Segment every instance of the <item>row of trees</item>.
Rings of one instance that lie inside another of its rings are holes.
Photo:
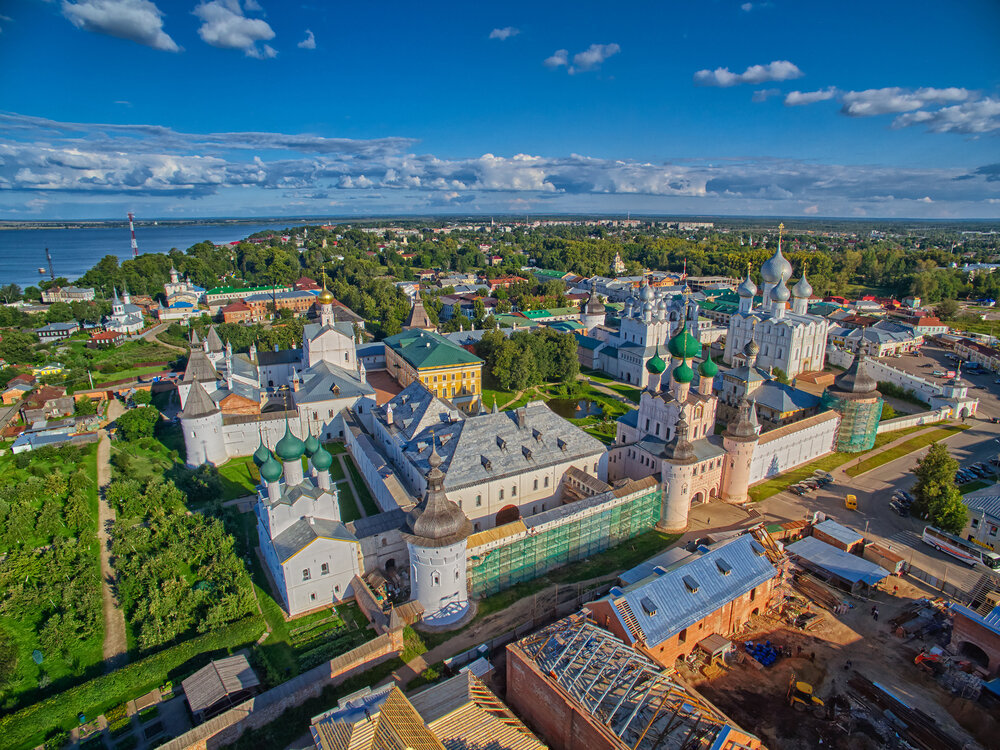
[[[547,327],[540,327],[530,331],[516,331],[508,338],[500,331],[493,330],[486,332],[476,345],[476,353],[485,363],[484,367],[489,382],[502,390],[517,391],[548,381],[566,383],[573,382],[579,373],[576,339],[572,334],[559,332]]]
[[[127,478],[113,480],[107,491],[107,498],[119,515],[113,530],[112,550],[115,560],[117,594],[141,649],[152,649],[194,632],[202,633],[242,618],[255,611],[252,585],[243,563],[234,551],[234,540],[219,520],[186,510],[183,493],[171,482],[156,478],[143,482]]]

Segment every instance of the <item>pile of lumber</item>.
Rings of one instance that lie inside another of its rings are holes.
[[[803,573],[799,573],[793,580],[793,585],[796,590],[808,599],[830,610],[834,610],[842,603],[843,599],[828,588],[814,579]]]

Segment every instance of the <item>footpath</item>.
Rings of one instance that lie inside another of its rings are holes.
[[[115,520],[115,513],[106,500],[106,489],[111,480],[110,457],[110,440],[106,430],[101,430],[97,455],[98,507],[98,526],[97,535],[99,543],[104,623],[104,634],[103,652],[105,671],[110,672],[124,665],[128,660],[125,618],[114,591],[115,572],[111,563],[110,530]],[[114,399],[109,401],[107,417],[109,421],[114,421],[124,410],[120,402]]]

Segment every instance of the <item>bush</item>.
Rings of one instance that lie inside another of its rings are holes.
[[[41,738],[54,729],[68,729],[78,725],[77,714],[82,713],[89,717],[96,716],[114,704],[129,700],[161,684],[171,671],[203,654],[223,649],[232,650],[255,641],[264,630],[260,616],[254,616],[194,638],[130,664],[109,674],[98,677],[10,714],[0,717],[0,735],[4,740],[5,748],[27,748],[35,746]]]

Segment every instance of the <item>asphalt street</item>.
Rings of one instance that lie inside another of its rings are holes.
[[[918,460],[929,448],[923,448],[854,478],[834,471],[837,481],[823,489],[801,497],[788,492],[782,492],[760,503],[757,509],[771,520],[796,520],[808,517],[815,511],[821,511],[831,518],[862,533],[869,539],[885,544],[913,565],[937,577],[966,588],[979,577],[979,572],[923,543],[920,536],[925,523],[915,518],[901,518],[888,507],[894,489],[910,489],[916,480],[912,472]],[[1000,425],[990,422],[992,417],[1000,417],[1000,384],[996,384],[997,374],[976,375],[963,372],[963,379],[970,384],[969,393],[980,399],[978,418],[969,418],[970,428],[946,439],[945,443],[961,466],[1000,456]],[[955,369],[946,350],[925,347],[921,356],[883,359],[889,364],[928,379],[933,371]],[[848,493],[858,496],[858,511],[846,510],[844,499]]]

